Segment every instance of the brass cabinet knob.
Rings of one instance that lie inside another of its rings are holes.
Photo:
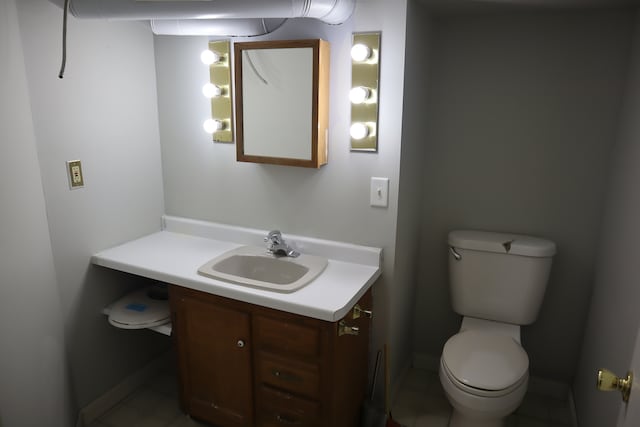
[[[606,369],[599,369],[597,373],[597,389],[601,391],[609,391],[618,390],[621,392],[623,401],[628,402],[633,379],[633,374],[629,371],[626,378],[622,378],[617,376],[612,372]]]

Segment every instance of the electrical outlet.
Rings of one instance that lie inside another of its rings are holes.
[[[74,189],[83,187],[84,183],[82,169],[80,160],[75,160],[71,161],[67,161],[67,170],[69,182],[70,189]]]

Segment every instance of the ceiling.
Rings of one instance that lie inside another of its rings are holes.
[[[605,8],[636,6],[640,6],[640,0],[418,0],[419,2],[428,6],[436,10],[467,11],[477,11],[503,9],[509,9],[511,10],[524,8],[533,9],[582,9]]]

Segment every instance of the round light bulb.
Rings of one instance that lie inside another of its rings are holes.
[[[202,62],[207,65],[210,65],[219,61],[220,61],[220,55],[216,52],[207,49],[202,52],[200,57]]]
[[[222,121],[213,119],[208,119],[204,122],[203,127],[206,133],[212,134],[217,131],[221,130],[224,128],[224,124]]]
[[[349,96],[351,103],[356,104],[362,104],[370,98],[372,90],[369,88],[361,86],[358,86],[351,89]]]
[[[208,83],[203,86],[202,91],[205,97],[210,98],[217,97],[221,96],[222,92],[222,89],[218,86],[211,83]]]
[[[352,138],[356,140],[360,140],[366,138],[369,134],[369,128],[366,124],[359,122],[352,124],[351,128],[350,129],[350,134]]]
[[[354,61],[359,62],[365,61],[371,57],[371,50],[368,46],[358,43],[352,46],[351,52],[351,56]]]

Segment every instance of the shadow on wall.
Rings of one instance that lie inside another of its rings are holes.
[[[119,329],[109,325],[107,316],[102,313],[103,308],[132,290],[146,286],[155,282],[149,279],[96,266],[89,264],[84,276],[82,288],[78,293],[78,297],[71,308],[67,328],[68,353],[72,383],[77,409],[81,409],[112,388],[124,378],[140,369],[170,348],[171,338],[146,329],[136,330]],[[107,365],[96,361],[110,361]]]

